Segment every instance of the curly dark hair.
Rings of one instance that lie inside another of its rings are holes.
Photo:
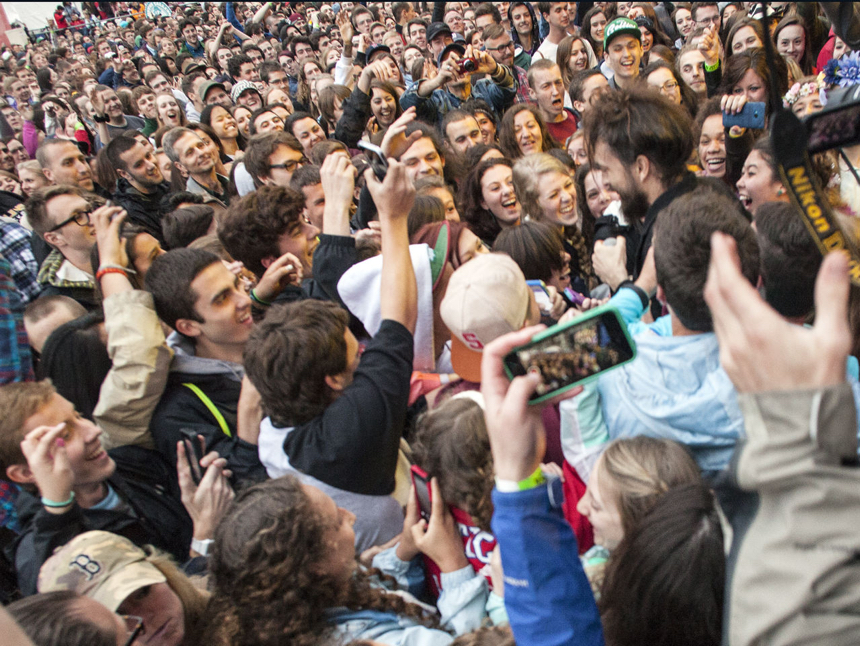
[[[378,573],[359,569],[347,582],[333,575],[320,574],[320,568],[330,556],[325,534],[336,529],[333,522],[323,516],[294,477],[286,476],[250,487],[237,497],[216,531],[214,549],[209,562],[213,595],[210,605],[211,619],[203,643],[239,646],[259,646],[289,644],[293,646],[317,645],[333,632],[333,626],[327,622],[325,610],[337,607],[385,611],[408,617],[423,625],[438,626],[435,617],[428,616],[421,607],[371,584],[371,578]]]
[[[417,432],[412,446],[414,461],[430,475],[437,477],[444,500],[469,513],[481,530],[492,533],[490,525],[493,512],[491,494],[494,483],[494,467],[483,410],[475,401],[465,398],[454,398],[446,401],[420,417],[417,423]]]
[[[302,193],[288,188],[276,186],[264,186],[237,201],[233,201],[218,228],[218,236],[224,246],[233,258],[240,261],[259,278],[266,272],[261,260],[267,257],[280,258],[279,238],[285,233],[293,234],[303,226],[302,214],[305,206],[305,199]]]
[[[545,122],[535,106],[524,103],[514,105],[505,112],[498,131],[499,145],[506,157],[512,160],[517,160],[523,156],[515,132],[515,118],[519,113],[527,110],[532,113],[540,128],[542,145],[541,152],[547,153],[550,149],[560,148],[559,144],[550,135]]]

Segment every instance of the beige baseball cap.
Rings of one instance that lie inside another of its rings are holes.
[[[130,594],[145,586],[166,582],[166,578],[156,567],[146,560],[146,553],[126,538],[106,531],[91,531],[79,535],[57,550],[41,567],[38,582],[38,592],[71,590],[96,600],[114,612]]]
[[[522,329],[529,312],[531,291],[520,268],[509,256],[500,253],[480,254],[453,272],[440,307],[440,315],[452,334],[452,364],[456,373],[466,381],[481,382],[480,370],[483,347],[502,335]]]

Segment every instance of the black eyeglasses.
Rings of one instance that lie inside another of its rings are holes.
[[[283,169],[288,172],[293,172],[298,166],[302,166],[308,163],[310,161],[305,157],[303,157],[299,160],[292,160],[279,164],[274,164],[270,165],[270,169]]]
[[[90,225],[90,216],[92,212],[92,209],[80,212],[73,215],[59,224],[48,230],[48,232],[55,232],[72,222],[73,222],[82,227]]]
[[[509,49],[514,49],[514,44],[512,41],[508,41],[508,42],[497,47],[492,48],[486,46],[483,48],[487,51],[501,51]]]
[[[126,646],[131,646],[139,635],[144,634],[144,627],[143,620],[141,617],[126,615],[120,615],[125,622],[128,635],[127,639],[124,644]]]

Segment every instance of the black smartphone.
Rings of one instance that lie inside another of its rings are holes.
[[[421,517],[429,522],[432,506],[432,502],[431,477],[422,469],[416,465],[411,466],[411,476],[415,491]]]
[[[363,141],[358,141],[358,147],[364,150],[368,162],[372,168],[376,177],[379,181],[383,181],[387,172],[388,166],[386,157],[382,150],[379,146]]]
[[[184,428],[179,430],[183,437],[182,439],[185,449],[186,459],[188,463],[192,478],[195,484],[198,486],[203,476],[203,470],[200,465],[200,461],[203,456],[203,449],[201,441],[196,432],[190,429]]]
[[[635,345],[628,332],[627,327],[614,307],[603,305],[570,322],[553,326],[534,336],[528,344],[515,349],[504,358],[504,366],[509,378],[524,375],[530,370],[539,370],[543,380],[529,400],[532,405],[550,398],[575,386],[584,384],[594,379],[602,373],[631,361],[636,355]]]
[[[765,102],[750,102],[745,104],[741,111],[736,114],[723,113],[723,126],[726,127],[738,126],[744,128],[759,129],[763,129],[765,125]]]

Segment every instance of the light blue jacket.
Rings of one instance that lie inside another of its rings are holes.
[[[719,471],[727,465],[735,445],[743,433],[743,420],[734,386],[720,364],[717,337],[712,333],[676,337],[671,335],[668,315],[649,325],[633,326],[642,329],[633,335],[637,346],[637,358],[623,367],[608,373],[597,381],[603,415],[611,438],[646,435],[674,440],[688,447],[704,471]]]
[[[437,605],[443,630],[427,628],[406,617],[401,617],[393,613],[367,610],[355,611],[344,608],[334,609],[327,613],[328,621],[335,625],[338,634],[344,643],[353,640],[370,640],[394,646],[446,646],[452,642],[455,636],[475,630],[480,627],[486,615],[485,608],[488,592],[486,578],[474,572],[470,564],[458,571],[441,574],[443,589],[437,601]],[[404,590],[397,592],[407,600],[425,607],[432,614],[433,608],[417,601],[406,589],[414,587],[424,578],[419,558],[406,563],[397,559],[393,547],[375,556],[373,566],[394,577]]]
[[[734,387],[720,364],[717,339],[713,332],[679,337],[672,336],[671,316],[665,316],[648,325],[639,321],[644,310],[638,296],[630,289],[621,289],[610,301],[620,312],[637,347],[637,357],[625,366],[607,373],[588,387],[582,395],[562,404],[562,442],[567,460],[586,478],[594,461],[605,443],[615,438],[646,435],[674,440],[689,447],[703,471],[717,471],[726,466],[736,443],[743,433],[743,421]]]

